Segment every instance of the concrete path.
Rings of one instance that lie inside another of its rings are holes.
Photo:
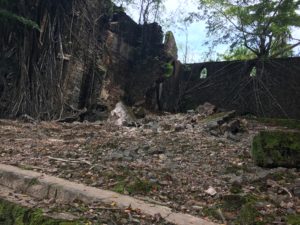
[[[19,193],[25,194],[38,199],[54,199],[58,202],[65,203],[71,203],[76,200],[79,200],[87,204],[98,202],[109,204],[115,203],[119,208],[126,208],[130,206],[133,209],[139,209],[143,213],[152,216],[159,214],[167,221],[179,225],[216,225],[216,224],[191,215],[173,212],[170,208],[163,206],[147,203],[129,196],[123,195],[110,191],[89,187],[82,184],[72,182],[62,179],[31,171],[20,169],[16,167],[0,164],[0,185],[10,188]]]

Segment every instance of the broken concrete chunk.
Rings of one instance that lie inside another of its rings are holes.
[[[214,114],[217,110],[217,107],[214,105],[210,103],[207,102],[205,103],[204,104],[197,107],[196,110],[197,113],[206,115],[206,116]]]
[[[204,192],[210,195],[211,196],[213,196],[217,194],[217,191],[212,187],[210,187]]]
[[[265,167],[275,167],[300,168],[300,133],[296,132],[267,131],[263,131],[254,137],[252,145],[252,156],[254,161],[258,166]]]
[[[118,102],[120,103],[117,103],[115,108],[111,113],[111,115],[110,120],[114,122],[115,125],[120,126],[132,126],[136,122],[136,118],[133,113],[132,110],[123,103],[122,102]]]

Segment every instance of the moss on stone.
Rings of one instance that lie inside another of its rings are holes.
[[[77,225],[82,224],[81,222],[77,221],[66,221],[54,219],[48,217],[44,215],[43,211],[40,209],[32,209],[17,205],[17,204],[9,202],[5,200],[0,199],[0,224],[7,225]]]
[[[277,166],[286,167],[300,167],[300,133],[292,132],[279,132],[281,131],[270,132],[264,131],[255,136],[253,140],[252,147],[251,152],[252,150],[252,156],[256,164],[263,167],[279,167]]]

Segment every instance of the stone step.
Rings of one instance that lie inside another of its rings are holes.
[[[171,208],[163,206],[148,203],[129,196],[119,194],[114,192],[91,187],[81,184],[50,176],[32,171],[24,170],[12,166],[0,164],[0,184],[13,190],[19,193],[26,194],[34,198],[42,200],[43,199],[54,199],[58,202],[65,203],[71,203],[75,201],[81,201],[87,204],[96,203],[114,204],[118,207],[122,208],[126,208],[130,207],[135,210],[138,209],[144,214],[152,216],[159,215],[167,221],[179,225],[216,225],[216,223],[210,222],[205,220],[188,214],[172,212]]]

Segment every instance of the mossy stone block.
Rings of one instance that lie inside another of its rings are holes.
[[[296,132],[269,131],[263,131],[254,137],[252,144],[252,148],[251,150],[254,161],[258,166],[271,168],[274,167],[300,168],[300,133]]]

